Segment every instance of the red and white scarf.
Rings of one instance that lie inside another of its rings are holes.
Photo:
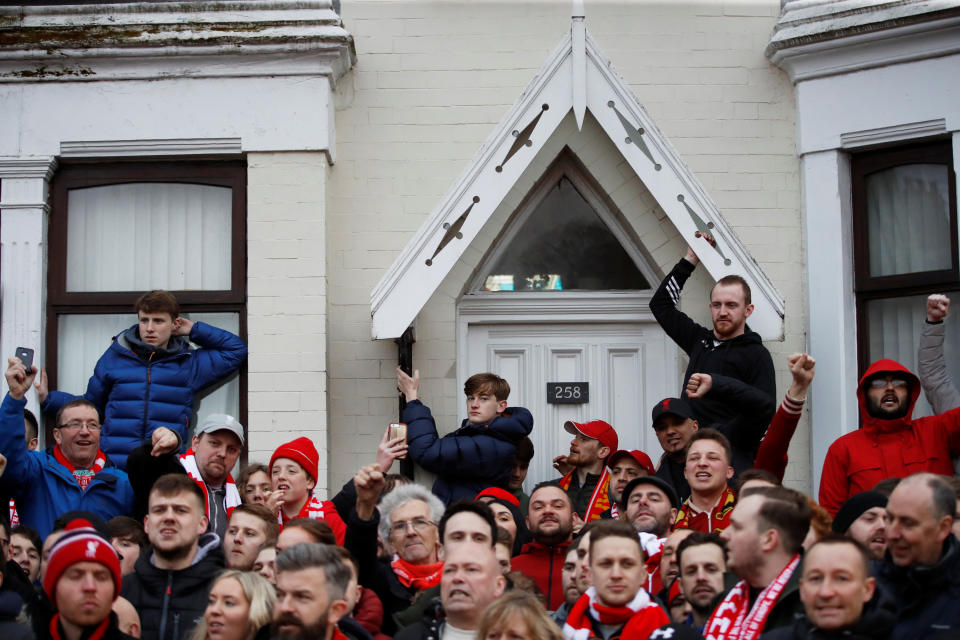
[[[413,587],[417,592],[437,585],[441,582],[443,567],[443,562],[419,565],[415,565],[403,560],[400,556],[395,554],[392,561],[391,566],[399,581],[406,587]]]
[[[764,628],[766,620],[781,593],[800,562],[800,557],[798,553],[781,571],[779,575],[759,594],[756,601],[749,610],[749,584],[743,579],[732,589],[713,613],[704,628],[704,635],[707,640],[753,640],[759,637]]]
[[[583,519],[584,523],[600,518],[602,513],[606,511],[611,507],[609,499],[609,473],[606,467],[604,467],[588,504],[585,515]],[[569,488],[577,469],[574,469],[564,476],[559,482],[560,487],[566,492]]]
[[[189,476],[201,487],[204,495],[206,513],[209,519],[210,513],[209,494],[207,490],[206,485],[199,471],[196,461],[192,448],[179,457],[179,461],[186,471]],[[228,519],[235,507],[241,505],[241,498],[234,480],[230,474],[228,474],[225,484],[224,506]]]
[[[14,499],[10,497],[8,508],[9,506],[9,517],[10,527],[13,528],[18,527],[20,524],[19,516],[16,508],[16,504]]]
[[[577,601],[571,609],[563,627],[563,635],[569,640],[588,640],[595,637],[591,619],[603,625],[624,625],[619,636],[625,639],[648,638],[653,631],[670,622],[662,608],[653,601],[644,589],[640,588],[632,601],[623,606],[612,607],[601,604],[597,599],[595,587],[590,587]]]
[[[97,474],[104,468],[106,461],[106,454],[98,448],[95,460],[89,469],[77,469],[66,457],[62,452],[58,444],[54,449],[54,454],[55,458],[58,462],[69,470],[81,488],[84,492]]]
[[[307,518],[317,520],[326,520],[326,515],[324,508],[324,501],[312,495],[304,504],[300,511],[294,517],[287,517],[283,512],[282,508],[278,508],[278,523],[283,525],[293,519],[302,518]]]

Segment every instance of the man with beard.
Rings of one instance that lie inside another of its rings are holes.
[[[819,503],[834,516],[842,504],[855,494],[872,489],[881,480],[891,477],[903,477],[920,472],[929,472],[950,476],[954,472],[951,457],[960,454],[960,408],[937,415],[912,420],[911,415],[921,389],[918,378],[899,363],[884,358],[872,364],[861,379],[857,393],[863,427],[837,439],[829,448],[824,463],[819,492]]]
[[[228,514],[241,503],[241,497],[230,471],[235,465],[244,446],[243,426],[233,417],[225,414],[211,414],[201,422],[192,438],[191,447],[180,456],[180,441],[177,432],[161,426],[153,432],[150,441],[132,451],[128,458],[128,472],[136,497],[134,516],[141,520],[146,512],[149,492],[157,478],[168,473],[183,473],[189,475],[206,494],[205,505],[209,531],[215,533],[223,540],[227,529]]]
[[[646,557],[647,590],[652,594],[658,594],[664,587],[660,573],[660,565],[664,543],[676,518],[679,501],[672,487],[658,476],[641,476],[628,483],[621,497],[620,508],[625,517],[621,518],[636,529]]]
[[[564,600],[562,584],[562,567],[572,538],[573,522],[573,506],[567,493],[554,483],[543,483],[534,488],[530,497],[529,512],[527,518],[527,525],[534,541],[523,546],[521,554],[513,558],[512,567],[514,571],[520,571],[535,581],[547,600],[547,608],[552,611],[560,607]]]
[[[833,520],[831,526],[834,533],[844,535],[857,541],[866,549],[874,559],[882,559],[887,547],[885,515],[888,497],[876,491],[868,491],[857,494],[846,501],[840,508]]]
[[[202,617],[205,610],[210,587],[214,578],[224,567],[224,557],[216,534],[208,533],[203,490],[185,474],[167,474],[158,479],[150,492],[148,512],[144,525],[150,545],[138,558],[134,571],[123,582],[122,594],[140,612],[143,637],[152,640],[180,640],[188,635],[195,621]]]
[[[619,520],[619,510],[618,505],[623,491],[630,480],[640,476],[655,475],[651,460],[642,450],[620,450],[611,455],[606,463],[610,471],[609,492],[611,508],[600,516],[605,519],[611,518]]]
[[[727,483],[733,474],[733,469],[730,465],[731,449],[728,439],[715,429],[704,429],[697,432],[691,439],[686,453],[685,476],[691,490],[691,496],[682,504],[674,524],[676,528],[688,528],[707,533],[722,531],[728,524],[730,515],[736,502],[736,496]]]
[[[803,610],[799,595],[799,584],[802,543],[810,526],[811,512],[807,497],[793,490],[780,487],[761,487],[744,491],[730,518],[730,525],[720,535],[728,544],[728,568],[742,578],[725,597],[708,620],[703,635],[710,640],[755,640],[761,633],[792,624],[796,614]]]
[[[919,473],[903,479],[890,496],[887,506],[887,553],[875,572],[879,589],[893,596],[897,621],[890,635],[891,640],[922,638],[955,638],[960,636],[960,563],[960,544],[952,533],[953,516],[955,512],[956,494],[946,479],[931,473]]]
[[[684,476],[685,452],[693,434],[700,428],[690,407],[684,400],[677,398],[664,398],[652,409],[652,424],[659,442],[664,451],[655,475],[661,478],[672,486],[682,501],[690,496],[690,488]]]
[[[681,289],[699,262],[696,253],[688,247],[685,257],[681,259],[662,282],[650,301],[650,308],[661,327],[690,358],[683,380],[687,400],[700,428],[711,427],[723,433],[733,444],[732,466],[739,472],[752,467],[757,448],[776,409],[775,395],[776,389],[773,362],[759,335],[747,326],[746,321],[753,311],[750,286],[742,276],[729,275],[720,279],[711,290],[709,306],[712,318],[712,328],[701,326],[678,309]],[[715,243],[708,233],[703,235],[710,244]]]
[[[312,543],[300,543],[278,554],[276,561],[277,581],[277,598],[271,625],[272,638],[279,640],[347,640],[346,636],[337,627],[338,621],[348,613],[349,606],[346,599],[346,590],[351,578],[351,571],[342,559],[341,555],[334,546]]]
[[[592,420],[585,423],[567,421],[563,428],[574,437],[570,444],[569,455],[556,457],[553,462],[556,469],[564,475],[555,483],[569,495],[574,510],[585,523],[601,518],[602,514],[610,509],[611,501],[609,490],[610,476],[605,466],[607,459],[618,447],[618,436],[612,426],[601,420]]]
[[[690,618],[685,622],[702,633],[705,625],[716,605],[715,600],[725,591],[724,580],[727,553],[725,543],[717,533],[694,532],[679,544],[677,551],[680,590],[684,595],[692,610]]]

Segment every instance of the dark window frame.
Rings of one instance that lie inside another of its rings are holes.
[[[871,301],[917,295],[960,291],[960,253],[958,249],[956,183],[951,142],[948,138],[868,151],[852,155],[850,164],[851,178],[854,257],[854,290],[858,339],[857,348],[860,374],[870,365],[869,342],[869,320],[866,313],[867,303]],[[898,166],[918,163],[927,164],[944,164],[947,168],[948,185],[951,264],[950,269],[879,276],[870,276],[869,234],[867,210],[866,180],[869,175]]]
[[[246,285],[247,258],[246,249],[247,169],[244,160],[199,160],[194,158],[146,162],[109,162],[61,164],[51,183],[51,203],[48,232],[49,252],[48,262],[45,358],[50,388],[56,389],[57,377],[59,315],[132,313],[133,303],[144,291],[102,292],[67,292],[66,287],[66,272],[68,196],[71,189],[134,183],[181,183],[227,187],[232,190],[231,235],[231,288],[227,290],[174,290],[183,313],[216,312],[235,313],[239,314],[239,336],[247,341]],[[239,371],[239,421],[247,425],[247,367],[245,361]],[[52,442],[52,425],[46,424],[47,442]],[[241,462],[246,463],[248,449],[244,447]],[[104,349],[109,344],[109,337],[104,336]]]

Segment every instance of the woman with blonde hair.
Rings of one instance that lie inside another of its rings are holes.
[[[217,575],[211,588],[206,609],[203,618],[190,636],[190,640],[251,640],[261,627],[271,621],[276,599],[275,589],[266,579],[255,573],[229,569]]]
[[[563,635],[560,630],[550,618],[540,601],[530,592],[513,590],[505,593],[488,607],[479,624],[476,636],[477,640],[563,640]]]

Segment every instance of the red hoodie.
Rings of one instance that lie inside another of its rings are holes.
[[[547,600],[547,608],[553,612],[564,603],[564,595],[562,585],[562,569],[570,542],[566,541],[553,546],[546,546],[533,541],[523,546],[521,554],[512,558],[511,565],[512,569],[523,573],[535,581]]]
[[[960,408],[935,416],[912,419],[912,412],[921,390],[919,379],[902,365],[890,359],[882,359],[872,364],[861,379],[857,392],[862,424],[861,428],[838,438],[828,449],[822,473],[819,494],[819,502],[833,516],[847,499],[858,493],[872,489],[877,482],[889,477],[902,477],[919,472],[930,472],[946,475],[953,475],[951,457],[960,454]],[[877,419],[866,412],[866,381],[878,373],[900,373],[910,381],[910,405],[905,417],[891,420]]]

